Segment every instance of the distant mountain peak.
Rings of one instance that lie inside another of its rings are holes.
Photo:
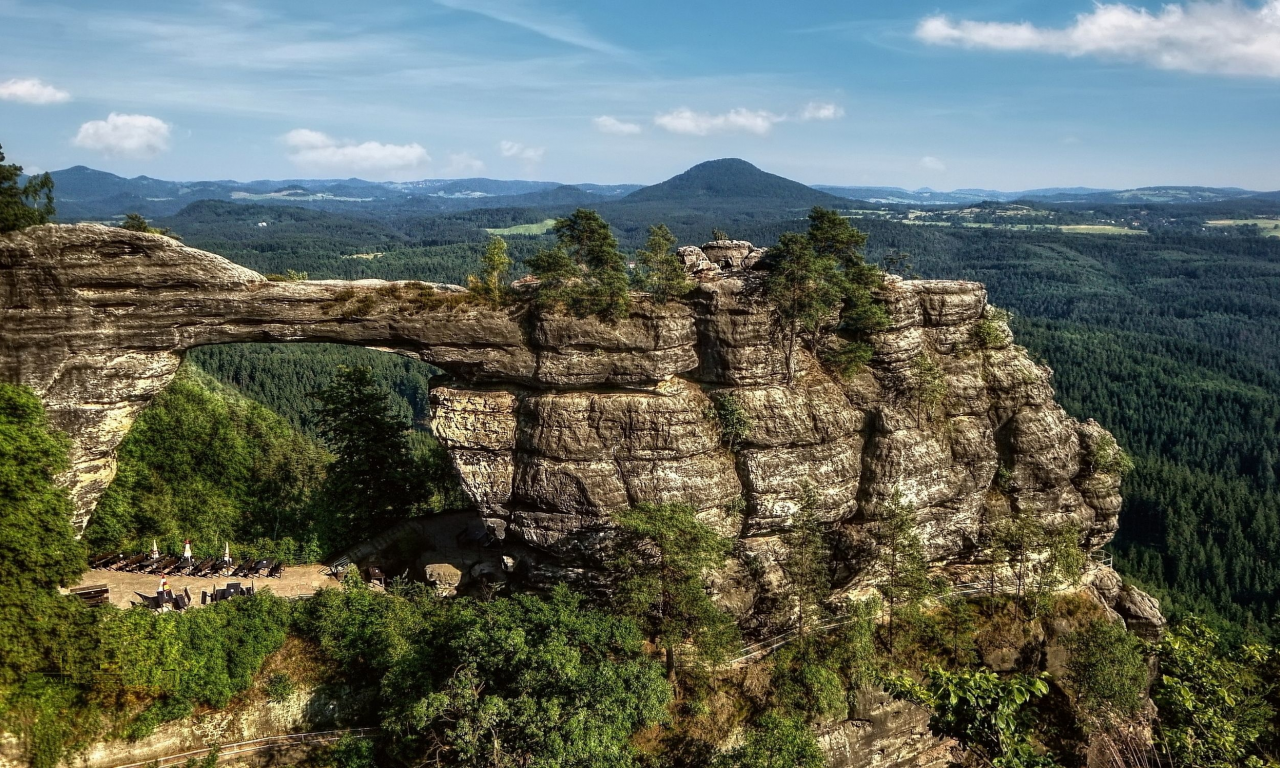
[[[762,170],[747,161],[737,158],[723,158],[700,163],[661,183],[639,189],[623,198],[622,202],[637,203],[662,201],[686,204],[708,204],[718,200],[766,198],[777,201],[779,205],[796,208],[817,205],[834,205],[842,202],[839,198],[797,182]]]

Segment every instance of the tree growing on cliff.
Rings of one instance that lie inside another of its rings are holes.
[[[611,568],[618,580],[618,603],[626,613],[637,618],[657,645],[664,650],[668,678],[675,682],[676,648],[686,643],[691,643],[701,661],[717,664],[738,641],[737,627],[731,618],[710,599],[705,579],[707,572],[722,565],[731,548],[731,543],[696,518],[696,509],[686,504],[643,504],[615,516],[620,529],[612,547]]]
[[[55,214],[53,192],[54,182],[48,173],[30,177],[23,184],[18,183],[23,171],[22,166],[4,163],[5,155],[0,147],[0,233],[18,230],[30,226],[47,223]]]
[[[131,231],[144,233],[161,235],[175,239],[182,240],[168,228],[160,228],[151,226],[149,222],[141,215],[137,213],[129,213],[118,227]]]
[[[677,241],[665,224],[650,226],[646,247],[637,252],[637,257],[640,267],[636,281],[639,288],[650,293],[656,303],[664,304],[689,292],[693,287],[679,258],[672,249]]]
[[[480,276],[468,276],[468,288],[473,295],[494,306],[500,305],[505,302],[510,290],[507,283],[513,262],[509,255],[506,240],[495,235],[490,237],[481,260],[482,271]]]
[[[780,564],[787,581],[783,597],[783,607],[795,620],[803,643],[807,639],[809,627],[821,618],[823,601],[830,595],[830,574],[831,550],[824,537],[822,527],[816,512],[817,502],[816,492],[811,484],[806,483],[802,489],[800,506],[792,521],[791,529],[782,536],[787,551]]]
[[[903,610],[916,607],[935,590],[928,574],[928,560],[917,528],[915,510],[896,493],[891,499],[879,505],[872,515],[873,521],[871,532],[876,544],[876,564],[880,578],[879,589],[889,610],[887,627],[889,652],[894,653],[898,625]]]
[[[75,607],[57,593],[57,587],[72,585],[87,568],[87,550],[76,537],[71,525],[72,506],[64,488],[56,484],[56,476],[67,468],[68,441],[49,427],[40,399],[28,388],[0,382],[0,687],[12,683],[27,673],[43,669],[51,658],[59,657],[71,642],[59,634],[70,628],[65,622]]]
[[[870,355],[862,337],[886,326],[887,315],[870,293],[881,279],[878,269],[865,263],[861,251],[867,237],[835,211],[816,207],[809,214],[810,225],[807,234],[785,233],[769,254],[775,265],[766,284],[766,293],[778,310],[786,335],[789,376],[795,373],[794,353],[797,342],[803,335],[816,345],[818,331],[838,321],[839,328],[854,336],[852,342],[828,357],[838,372],[845,376],[865,364]]]
[[[526,262],[532,272],[541,281],[538,291],[539,303],[546,307],[564,307],[581,316],[595,315],[611,322],[626,315],[630,308],[629,287],[630,283],[625,260],[608,225],[594,210],[578,209],[568,217],[557,220],[553,228],[558,243],[555,247],[538,253]]]
[[[312,396],[321,403],[317,413],[322,437],[337,457],[329,467],[325,482],[326,514],[323,526],[330,547],[351,543],[349,536],[359,536],[373,526],[383,525],[408,515],[415,501],[415,475],[411,448],[406,433],[409,426],[395,415],[387,392],[380,385],[368,367],[342,367],[329,385]]]
[[[796,347],[803,334],[813,339],[814,335],[832,320],[844,294],[844,280],[835,259],[818,253],[806,237],[796,233],[783,233],[777,245],[768,252],[775,263],[766,283],[766,293],[776,308],[784,329],[788,378],[794,377]]]

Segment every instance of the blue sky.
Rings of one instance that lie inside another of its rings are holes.
[[[1179,4],[1062,2],[843,2],[462,0],[237,3],[228,2],[0,0],[0,140],[11,160],[44,171],[83,164],[129,176],[187,179],[346,177],[404,180],[478,175],[583,182],[656,182],[703,160],[732,155],[806,183],[1018,189],[1048,186],[1125,187],[1173,183],[1280,189],[1280,0],[1209,0]]]

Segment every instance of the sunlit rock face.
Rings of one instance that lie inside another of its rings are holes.
[[[791,360],[774,312],[763,297],[762,252],[747,242],[725,241],[685,251],[697,288],[682,301],[659,306],[637,293],[629,316],[613,322],[537,313],[524,303],[497,309],[462,301],[457,286],[371,280],[274,282],[222,258],[163,237],[94,225],[48,225],[0,236],[0,379],[28,384],[43,397],[53,422],[72,438],[72,468],[67,477],[81,528],[115,472],[114,451],[141,408],[172,379],[185,350],[204,344],[261,341],[337,342],[390,350],[435,364],[452,377],[432,390],[435,433],[449,450],[468,496],[496,535],[516,538],[555,555],[591,558],[616,511],[643,502],[689,502],[721,533],[740,539],[743,552],[774,552],[807,493],[821,522],[855,540],[880,507],[895,500],[914,508],[931,557],[938,563],[964,563],[978,556],[991,518],[1019,510],[1080,531],[1082,546],[1093,550],[1109,540],[1117,526],[1119,477],[1097,471],[1090,458],[1109,434],[1094,422],[1077,423],[1054,402],[1050,370],[1032,362],[989,308],[981,284],[887,278],[878,294],[891,322],[873,337],[871,362],[849,378],[837,377],[819,364],[810,350],[842,343],[835,335],[797,347]],[[716,411],[727,402],[744,417],[742,429],[727,434]]]

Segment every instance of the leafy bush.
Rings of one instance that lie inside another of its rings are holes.
[[[287,701],[296,691],[296,686],[291,676],[283,672],[271,674],[264,686],[264,691],[270,701],[280,703]]]
[[[713,395],[713,406],[712,415],[719,425],[722,438],[732,450],[748,437],[753,427],[752,420],[740,402],[733,394],[726,393]]]
[[[743,744],[715,759],[714,768],[823,768],[824,757],[815,737],[803,720],[767,713],[753,726],[747,729]]]
[[[1129,475],[1135,468],[1132,458],[1120,447],[1112,436],[1104,435],[1098,441],[1089,457],[1090,463],[1094,471],[1099,473],[1116,475],[1122,477]]]
[[[930,707],[933,711],[929,727],[936,733],[957,739],[962,746],[977,753],[982,761],[997,768],[1052,768],[1057,765],[1050,756],[1037,749],[1031,738],[1032,714],[1026,706],[1031,700],[1044,696],[1049,690],[1044,676],[1015,675],[1005,679],[987,669],[952,671],[932,667],[924,686],[904,676],[891,681],[890,692]]]
[[[344,734],[330,749],[328,753],[322,760],[322,764],[327,768],[377,768],[375,757],[375,745],[373,741],[348,734]]]
[[[1156,744],[1176,768],[1225,768],[1242,765],[1261,766],[1260,743],[1270,729],[1276,713],[1266,699],[1276,691],[1275,649],[1247,645],[1233,652],[1222,649],[1219,635],[1194,617],[1169,630],[1158,648],[1162,673],[1151,694],[1161,712]]]
[[[544,598],[525,595],[482,603],[463,598],[444,601],[424,590],[410,589],[400,594],[376,593],[353,579],[344,591],[322,590],[304,609],[300,626],[336,661],[354,673],[381,678],[382,723],[393,753],[414,765],[438,760],[450,764],[485,766],[562,765],[635,766],[637,757],[631,738],[636,731],[663,719],[671,695],[660,667],[645,657],[637,625],[587,608],[582,598],[561,585]]]
[[[1148,679],[1147,652],[1142,641],[1127,631],[1121,623],[1099,619],[1067,638],[1066,646],[1070,654],[1067,664],[1067,681],[1076,699],[1077,706],[1098,725],[1106,726],[1126,721],[1138,714],[1144,703]]]

